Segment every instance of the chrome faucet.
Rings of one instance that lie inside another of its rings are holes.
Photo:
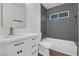
[[[10,27],[10,30],[9,35],[14,35],[14,31],[13,27]]]

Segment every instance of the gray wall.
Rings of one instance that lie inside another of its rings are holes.
[[[49,20],[48,18],[47,25],[47,37],[56,38],[60,39],[69,40],[77,42],[77,33],[78,35],[77,31],[78,33],[77,29],[78,27],[77,26],[78,22],[77,24],[78,20],[78,19],[76,15],[77,15],[77,6],[78,8],[77,4],[73,3],[67,3],[69,4],[64,4],[50,9],[49,8],[47,12],[48,14],[48,15],[52,13],[55,13],[67,10],[69,10],[70,14],[69,18],[58,19],[57,21]]]
[[[46,37],[47,27],[47,12],[46,8],[42,5],[41,6],[41,29],[42,35],[42,39]]]
[[[79,3],[78,5],[78,57],[79,55]]]

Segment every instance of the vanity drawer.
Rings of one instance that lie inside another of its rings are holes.
[[[32,50],[32,55],[35,56],[39,55],[38,54],[38,50],[36,48],[33,52]]]
[[[31,39],[32,41],[32,45],[38,44],[38,38],[36,37]]]
[[[17,47],[17,48],[24,45],[25,43],[24,39],[23,41],[17,41],[9,44],[8,46],[15,48]]]
[[[37,56],[38,54],[38,44],[34,45],[32,47],[32,54],[33,56]]]
[[[7,55],[12,56],[28,56],[32,55],[31,52],[32,52],[30,48],[28,46],[27,49],[23,48],[16,49],[12,49],[7,52]]]
[[[36,45],[32,45],[32,51],[38,50],[38,45],[34,44]]]

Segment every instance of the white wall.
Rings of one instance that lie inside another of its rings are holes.
[[[36,33],[40,33],[42,31],[40,30],[41,24],[41,19],[40,8],[40,4],[38,3],[39,4],[35,3],[34,4],[32,3],[27,3],[26,6],[26,27],[25,28],[21,28],[15,29],[15,33],[21,33],[25,32],[23,33],[27,32],[25,33],[29,32]],[[1,27],[1,7],[0,9],[0,34],[8,34],[9,33],[9,29],[8,29]]]
[[[40,22],[41,24],[41,19],[40,12],[41,14],[40,8],[40,4],[34,3],[35,4],[31,3],[27,3],[26,6],[26,17],[27,21],[26,19],[27,26],[26,26],[28,31],[31,32],[40,32],[40,26],[41,28],[40,24],[41,26]]]

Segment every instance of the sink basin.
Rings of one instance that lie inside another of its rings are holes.
[[[3,45],[11,43],[16,41],[23,40],[24,38],[24,40],[31,37],[41,34],[39,33],[17,33],[14,35],[10,35],[4,34],[0,35],[0,45]]]

